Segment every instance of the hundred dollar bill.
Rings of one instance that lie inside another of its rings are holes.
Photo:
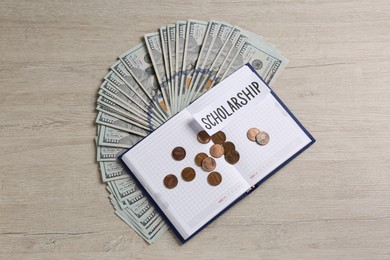
[[[128,120],[123,117],[119,118],[115,117],[109,114],[111,112],[101,112],[100,110],[96,119],[96,123],[107,126],[134,134],[145,137],[148,133],[149,132],[137,126],[132,123],[128,122],[125,122]]]
[[[230,75],[235,71],[243,66],[247,63],[250,63],[252,66],[267,84],[271,84],[280,74],[287,64],[288,60],[281,55],[274,53],[270,53],[262,48],[262,47],[253,43],[247,40],[233,59],[231,63],[222,78],[225,78]]]
[[[134,100],[134,104],[136,105],[143,110],[149,115],[151,115],[154,119],[160,123],[164,122],[166,120],[162,120],[160,115],[155,113],[155,109],[153,104],[152,101],[143,101],[145,98],[148,99],[146,95],[143,91],[135,91],[138,89],[129,86],[112,70],[103,78],[106,80],[112,85],[116,88],[124,95],[129,99],[133,98]],[[143,97],[144,95],[144,98],[140,98]]]
[[[207,76],[209,71],[212,64],[216,58],[222,47],[227,40],[232,30],[233,26],[229,24],[221,22],[216,36],[208,52],[206,57],[205,62],[202,67],[204,68],[200,71],[199,82],[199,86],[198,84],[197,89],[198,95],[209,89],[211,85],[211,81],[207,81]]]
[[[143,215],[141,218],[137,218],[127,210],[121,210],[117,209],[115,212],[123,221],[134,229],[147,243],[151,244],[158,240],[168,229],[167,225],[166,225],[161,216],[157,215],[157,216],[152,214],[156,214],[154,210],[151,212],[147,211],[148,214]]]
[[[145,43],[141,43],[119,56],[121,60],[133,77],[137,82],[143,89],[148,96],[153,102],[155,106],[160,113],[163,118],[167,120],[167,107],[165,103],[161,94],[149,54],[146,47]]]
[[[106,80],[104,80],[100,87],[100,90],[102,90],[106,91],[110,93],[110,95],[114,96],[116,100],[120,101],[122,103],[127,105],[131,110],[130,112],[135,114],[142,115],[143,119],[144,118],[150,117],[149,116],[146,109],[144,110],[139,107],[137,103],[138,101],[134,99],[135,93],[131,91],[129,91],[128,95],[123,94],[118,88],[114,86]]]
[[[270,53],[277,54],[281,55],[280,51],[278,50],[276,46],[271,43],[267,41],[261,36],[252,32],[242,29],[242,33],[247,37],[249,41],[259,46],[262,46],[262,49],[265,50],[269,51]]]
[[[163,54],[161,37],[159,32],[154,33],[149,33],[144,35],[146,45],[152,62],[153,66],[160,88],[164,100],[167,107],[168,114],[171,114],[171,100],[169,99],[169,95],[168,80],[167,80]]]
[[[210,67],[205,75],[204,83],[203,84],[204,88],[203,91],[207,91],[209,88],[213,86],[214,80],[214,79],[222,64],[229,52],[232,48],[235,42],[236,42],[242,31],[241,27],[235,26],[230,30],[230,32],[228,36],[214,60]]]
[[[115,199],[111,201],[111,203],[114,207],[115,209],[119,209],[123,210],[129,207],[127,203],[125,201],[121,201],[118,197],[118,196],[114,191],[112,187],[112,184],[109,184],[112,182],[107,182],[107,184],[106,189],[109,191],[110,195],[109,197],[111,198],[112,197]],[[144,198],[134,203],[136,204],[131,205],[131,207],[137,207],[135,206],[143,201],[147,200],[148,199]]]
[[[202,70],[203,70],[203,66],[207,57],[207,54],[217,35],[218,30],[220,26],[220,23],[216,21],[212,20],[211,20],[208,25],[208,26],[204,40],[199,55],[195,68],[188,92],[187,96],[186,94],[186,99],[184,104],[189,104],[193,99],[198,86],[197,85],[199,82],[199,75]]]
[[[147,242],[150,243],[151,238],[147,235],[148,231],[144,228],[142,226],[140,222],[141,221],[139,217],[134,216],[133,214],[129,214],[128,209],[127,207],[123,209],[121,207],[121,203],[117,201],[117,200],[113,194],[109,196],[111,203],[115,209],[115,214],[117,215],[128,225],[139,235]],[[140,205],[143,203],[137,203]]]
[[[243,45],[246,42],[247,38],[248,37],[241,33],[238,37],[222,63],[218,71],[214,77],[213,81],[212,86],[216,85],[222,78],[232,61]]]
[[[117,198],[122,201],[126,201],[126,199],[130,199],[142,194],[142,193],[136,185],[133,179],[129,176],[127,178],[111,181],[108,184],[114,192],[115,193]]]
[[[174,114],[179,111],[178,110],[176,104],[176,100],[175,100],[177,96],[176,89],[176,82],[175,78],[176,70],[176,25],[174,24],[169,24],[168,26],[167,24],[168,42],[169,66],[171,87],[171,89],[170,93],[172,93],[172,104],[171,109]]]
[[[125,179],[128,178],[128,175],[124,168],[117,162],[115,161],[111,161],[107,162],[99,162],[100,169],[103,182],[107,182],[121,179]]]
[[[126,148],[130,148],[141,140],[144,139],[138,135],[130,134],[127,132],[112,128],[102,125],[98,137],[98,145],[106,146],[119,147]]]
[[[150,130],[151,131],[155,128],[147,118],[142,118],[139,116],[128,111],[130,110],[126,105],[121,103],[109,95],[107,95],[107,92],[103,90],[99,91],[99,95],[100,95],[97,100],[98,105],[97,108],[98,111],[104,110],[104,112],[109,112],[116,113],[112,116],[122,116],[128,118],[130,121],[140,125],[144,126],[146,130]]]
[[[182,76],[181,78],[183,68],[182,67],[183,64],[184,48],[186,34],[187,22],[185,21],[179,21],[176,24],[176,73],[175,77],[177,98],[175,101],[176,101],[179,112],[181,109],[180,105],[181,103],[181,99],[182,95],[180,87],[182,83],[181,84]]]
[[[208,22],[201,21],[197,20],[189,20],[187,23],[187,31],[185,39],[185,43],[183,59],[182,74],[182,78],[180,88],[180,95],[179,99],[180,101],[179,107],[184,107],[184,103],[190,84],[200,52],[202,44],[204,40],[208,24]]]
[[[99,162],[116,161],[117,157],[121,154],[126,151],[126,149],[114,147],[97,146],[97,161]]]
[[[150,104],[150,100],[147,94],[138,84],[134,79],[132,75],[129,72],[126,67],[121,61],[122,60],[117,60],[111,67],[111,72],[115,74],[116,76],[117,77],[111,77],[115,80],[112,80],[111,78],[108,79],[116,83],[115,81],[122,82],[127,86],[127,88],[137,95],[138,99],[138,102],[142,102],[147,106],[151,105]],[[118,79],[119,77],[120,81]]]
[[[133,126],[130,130],[132,130],[128,132],[131,133],[143,136],[148,134],[150,132],[154,130],[149,127],[149,126],[145,124],[139,123],[138,122],[128,118],[128,116],[119,114],[118,111],[119,110],[115,110],[105,104],[99,103],[98,103],[95,109],[107,115],[103,118],[107,121],[105,125],[110,125],[110,121],[108,120],[120,120]],[[115,123],[116,126],[126,126],[119,124],[122,122],[118,121],[119,122]],[[115,119],[110,119],[107,117],[112,117]],[[116,127],[116,130],[120,128]]]
[[[152,97],[151,99],[146,91],[145,93],[145,89],[138,84],[131,73],[129,71],[125,64],[120,60],[116,61],[111,67],[111,70],[115,73],[118,78],[122,80],[127,86],[130,89],[137,95],[138,99],[144,103],[148,108],[149,111],[153,113],[153,115],[161,120],[165,119],[161,116],[161,115],[152,99]]]
[[[168,33],[167,26],[161,26],[159,32],[160,32],[161,42],[162,52],[164,65],[165,71],[165,79],[166,77],[168,92],[167,90],[169,100],[170,102],[171,113],[173,114],[174,113],[173,108],[173,96],[170,75],[170,62],[169,58],[168,41]]]
[[[136,106],[133,101],[128,98],[128,97],[124,95],[115,87],[106,81],[101,86],[100,90],[103,90],[109,94],[105,97],[116,104],[116,109],[119,106],[123,108],[129,112],[130,113],[142,120],[143,120],[149,124],[151,129],[154,129],[161,124],[160,122],[156,120],[152,113],[148,113]]]

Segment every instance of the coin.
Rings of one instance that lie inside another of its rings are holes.
[[[224,132],[220,131],[219,131],[213,135],[212,136],[211,138],[215,145],[216,144],[223,144],[226,140],[226,136]]]
[[[208,157],[204,159],[202,163],[202,169],[208,172],[209,172],[213,171],[216,167],[216,162],[213,158],[209,157]]]
[[[235,150],[235,146],[232,142],[228,141],[227,143],[226,141],[223,145],[224,151],[225,156],[227,152],[233,151]]]
[[[240,154],[235,150],[233,151],[227,152],[225,156],[225,160],[230,164],[234,164],[238,162],[240,158]]]
[[[268,143],[270,139],[269,135],[265,132],[260,132],[260,133],[256,135],[256,141],[258,144],[263,146],[264,145],[268,144]]]
[[[196,174],[195,170],[194,169],[190,167],[187,167],[183,169],[181,175],[184,181],[190,182],[191,181],[195,178]]]
[[[176,176],[172,174],[170,174],[166,176],[163,181],[165,187],[169,189],[172,189],[176,187],[178,183],[178,180]]]
[[[175,147],[172,151],[171,156],[172,154],[173,159],[179,161],[184,159],[186,155],[186,152],[184,148],[182,147]]]
[[[207,132],[203,130],[201,131],[197,134],[197,138],[200,143],[205,144],[209,142],[211,138]]]
[[[256,140],[256,135],[260,133],[260,130],[256,128],[250,128],[247,132],[247,138],[251,141],[255,142]]]
[[[207,179],[208,183],[213,186],[215,186],[219,185],[222,181],[222,177],[220,173],[216,172],[212,172],[208,175]]]
[[[208,155],[207,154],[202,152],[203,153],[199,153],[195,156],[195,160],[194,160],[196,165],[200,167],[202,166],[202,163],[204,159],[208,157]]]
[[[224,149],[222,145],[220,144],[215,144],[213,145],[212,145],[210,149],[210,153],[213,157],[217,158],[221,157],[224,153]]]

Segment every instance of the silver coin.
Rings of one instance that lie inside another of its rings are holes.
[[[260,132],[260,133],[256,135],[256,142],[260,145],[264,146],[264,145],[268,144],[269,140],[270,142],[270,138],[268,134],[269,133],[264,132]]]

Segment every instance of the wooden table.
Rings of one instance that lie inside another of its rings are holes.
[[[21,1],[9,0],[0,2],[0,141],[1,145],[0,204],[0,259],[7,259],[233,259],[244,258],[259,259],[390,259],[390,11],[390,0],[327,1],[163,1]],[[95,107],[98,88],[103,77],[118,55],[138,43],[143,34],[154,31],[161,25],[187,18],[224,20],[260,34],[276,45],[291,62],[274,86],[275,90],[317,140],[316,144],[271,178],[247,198],[234,207],[185,245],[180,246],[169,231],[155,245],[149,246],[113,213],[95,161]]]

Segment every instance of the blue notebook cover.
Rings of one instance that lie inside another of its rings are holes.
[[[305,146],[298,151],[276,168],[251,187],[251,189],[246,192],[231,203],[225,208],[189,237],[185,239],[179,232],[158,205],[154,199],[153,199],[140,182],[123,160],[123,156],[127,153],[126,152],[119,156],[118,159],[123,166],[131,176],[132,176],[139,187],[150,201],[152,201],[154,205],[174,233],[181,243],[184,243],[188,241],[208,225],[233,206],[256,189],[262,183],[300,154],[315,142],[315,140],[312,135],[308,132],[298,120],[276,94],[263,80],[252,67],[250,64],[244,65],[251,69],[254,74],[270,89],[270,93],[277,101],[280,105],[289,115],[310,140],[310,142]],[[143,142],[142,140],[128,150],[128,151]],[[173,119],[178,114],[176,114],[167,121],[167,122]],[[218,87],[218,85],[215,86]]]

